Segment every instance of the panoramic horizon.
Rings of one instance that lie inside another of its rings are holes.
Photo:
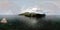
[[[56,0],[0,0],[0,15],[17,15],[23,12],[36,12],[37,11],[38,13],[45,13],[46,15],[60,15],[60,4],[59,4],[60,2]],[[38,10],[38,11],[37,10]],[[42,11],[42,12],[41,11]]]
[[[0,0],[0,30],[59,30],[60,28],[60,0]]]

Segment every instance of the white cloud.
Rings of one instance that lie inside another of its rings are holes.
[[[40,7],[41,8],[43,8],[45,12],[46,9],[48,13],[46,14],[51,15],[60,15],[60,4],[59,6],[58,1],[47,1],[43,3],[42,3]]]
[[[42,9],[38,12],[42,13],[40,11],[42,10],[44,12],[48,15],[57,15],[55,14],[60,15],[60,0],[8,0],[10,1],[6,0],[0,0],[1,1],[0,4],[0,14],[10,14],[8,15],[13,14],[18,14],[22,12],[29,11],[31,12],[33,9],[33,11],[38,9],[36,8],[38,8]]]

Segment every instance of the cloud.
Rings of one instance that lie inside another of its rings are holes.
[[[60,7],[59,9],[60,6],[57,5],[59,5],[58,2],[54,1],[45,1],[41,4],[40,8],[43,8],[44,11],[47,10],[47,14],[50,15],[60,15]]]
[[[41,8],[40,9],[39,13],[41,13],[41,9],[42,10],[44,14],[45,11],[45,14],[50,15],[57,15],[55,14],[60,15],[60,0],[8,0],[10,1],[6,0],[0,0],[0,14],[10,14],[8,15],[12,14],[16,15],[14,14],[20,14],[22,12],[36,10],[34,9],[38,10],[35,8],[39,8],[37,9]]]
[[[31,7],[33,9],[35,6],[36,8],[38,7],[38,8],[40,8],[40,11],[39,12],[42,13],[40,12],[42,10],[43,11],[43,14],[45,12],[45,14],[47,14],[47,15],[60,15],[60,4],[59,3],[60,3],[60,1],[59,0],[47,0],[45,1],[45,0],[35,0],[34,2],[31,0],[29,2],[31,1],[31,3],[28,4],[31,4],[31,5],[29,5],[27,4],[27,6],[26,5],[24,5],[25,7],[23,8],[24,10],[22,10],[22,12],[26,11],[26,9],[28,9],[28,11],[31,11]],[[26,7],[28,7],[28,8],[26,8]],[[24,8],[26,8],[25,10]],[[32,2],[33,2],[33,3]],[[32,4],[31,4],[32,3]],[[33,5],[33,6],[32,5]],[[30,8],[30,9],[29,9]]]
[[[4,1],[0,2],[0,15],[14,15],[18,14],[19,10],[19,7],[15,5],[17,4],[12,3],[7,0],[3,0]],[[1,0],[0,0],[0,1],[1,1]]]

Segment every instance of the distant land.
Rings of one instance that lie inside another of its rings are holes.
[[[44,14],[32,13],[26,12],[18,15],[23,15],[27,17],[45,17],[45,14]]]

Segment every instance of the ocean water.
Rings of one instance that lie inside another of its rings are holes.
[[[9,22],[6,24],[0,24],[0,29],[9,30],[56,30],[60,29],[60,15],[51,15],[40,18],[36,18],[23,16],[13,15],[0,15],[0,20],[4,19],[2,18],[7,18],[5,19]]]

